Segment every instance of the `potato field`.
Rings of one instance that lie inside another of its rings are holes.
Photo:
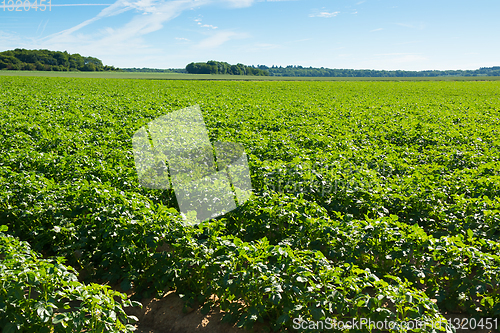
[[[289,82],[179,81],[0,76],[0,326],[3,332],[119,332],[132,331],[135,317],[126,315],[127,307],[140,306],[141,298],[159,296],[174,289],[185,301],[186,307],[200,307],[205,314],[217,305],[224,313],[223,321],[247,329],[260,322],[269,332],[453,332],[460,328],[449,316],[466,316],[477,328],[497,332],[500,312],[500,82],[462,81],[436,82]],[[174,191],[141,187],[135,167],[132,137],[136,131],[159,116],[195,105],[200,107],[211,142],[237,142],[245,148],[254,192],[249,200],[226,214],[194,226],[184,223]],[[393,323],[392,328],[353,324],[353,319]],[[352,323],[328,328],[324,323]]]

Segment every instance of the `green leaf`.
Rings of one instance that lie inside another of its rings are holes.
[[[467,232],[468,238],[471,239],[473,238],[474,234],[472,230],[470,229],[468,229]]]
[[[277,319],[276,323],[279,325],[283,325],[289,321],[290,320],[290,316],[287,314],[283,314]]]
[[[17,331],[19,328],[19,326],[11,323],[7,323],[4,327],[2,331],[2,333],[12,333],[17,332]]]
[[[123,291],[127,291],[131,289],[132,287],[132,285],[129,279],[125,278],[121,283],[120,285]]]
[[[312,310],[311,308],[311,313],[315,321],[316,320],[320,320],[325,317],[325,313],[324,313],[323,309],[317,308],[313,308]]]
[[[271,297],[272,302],[276,305],[278,305],[280,302],[282,298],[281,294],[279,293],[275,293],[277,294],[273,294]]]

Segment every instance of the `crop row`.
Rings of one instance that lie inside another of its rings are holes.
[[[206,82],[33,78],[0,78],[0,180],[0,218],[12,233],[44,256],[64,256],[86,282],[119,283],[124,291],[132,288],[141,296],[159,295],[172,289],[185,296],[188,306],[201,305],[205,311],[218,304],[226,313],[225,320],[245,326],[264,320],[275,329],[291,328],[293,318],[321,320],[368,317],[374,320],[418,320],[429,323],[443,318],[442,313],[463,313],[479,317],[500,316],[500,270],[499,129],[500,102],[497,82]],[[248,155],[254,194],[249,202],[224,216],[198,226],[183,225],[173,191],[141,189],[135,172],[131,138],[137,129],[159,116],[197,103],[201,107],[211,140],[242,143]]]

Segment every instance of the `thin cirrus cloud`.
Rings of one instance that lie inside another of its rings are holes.
[[[211,3],[211,0],[190,0],[164,1],[144,0],[132,2],[123,0],[119,0],[110,6],[104,9],[96,16],[70,28],[49,36],[43,39],[49,44],[74,44],[89,43],[88,47],[96,46],[115,45],[121,43],[127,43],[147,34],[162,29],[164,23],[176,17],[186,10]],[[134,16],[131,20],[120,27],[107,30],[99,36],[93,36],[82,34],[76,34],[77,31],[97,21],[107,17],[114,16],[132,10],[140,14]]]
[[[80,4],[52,4],[49,6],[54,7],[65,7],[82,6],[110,6],[113,4],[88,4],[82,3]]]
[[[225,0],[224,2],[228,3],[231,7],[240,8],[248,7],[252,5],[255,1],[253,0]]]
[[[221,45],[230,40],[235,39],[241,39],[249,37],[244,33],[238,33],[230,31],[220,31],[209,37],[203,40],[194,47],[196,49],[210,49],[215,48]]]
[[[42,28],[42,24],[43,22],[42,20],[38,26],[36,33],[37,34],[40,36],[43,35],[43,31],[44,32],[47,25],[49,21],[48,19],[43,26]],[[39,32],[41,27],[42,29],[40,33],[41,34],[38,34],[38,30]]]
[[[397,63],[411,63],[427,61],[428,59],[428,57],[422,55],[416,54],[407,54],[409,55],[404,55],[393,58],[393,59],[390,60]]]
[[[0,32],[0,44],[22,46],[28,48],[37,48],[58,49],[85,54],[90,54],[101,57],[105,62],[112,58],[115,63],[128,63],[133,56],[144,58],[144,54],[159,56],[166,53],[161,45],[148,43],[145,37],[149,34],[161,30],[166,23],[182,14],[183,12],[211,5],[216,5],[237,8],[248,7],[260,2],[293,1],[298,0],[117,0],[108,5],[103,3],[97,4],[78,3],[72,4],[56,4],[61,7],[82,6],[105,6],[99,13],[68,28],[44,37],[26,38],[17,38]],[[204,38],[191,46],[191,50],[197,50],[213,49],[229,41],[250,37],[248,34],[226,30],[219,31],[217,26],[209,24],[203,24],[200,20],[198,24],[201,28],[209,30]],[[108,22],[108,18],[115,17],[125,13],[129,14],[126,21],[116,26],[104,27],[93,29],[97,22]],[[36,29],[39,37],[45,30],[45,21]],[[194,42],[185,38],[176,41]]]
[[[90,19],[84,21],[70,28],[48,36],[43,39],[54,42],[60,40],[61,38],[68,39],[67,37],[73,33],[103,18],[117,15],[132,9],[127,3],[126,1],[120,0],[102,10],[99,14]]]
[[[229,4],[230,7],[239,8],[249,7],[253,5],[254,3],[259,2],[275,2],[294,1],[300,1],[298,0],[223,0],[224,3]]]
[[[313,13],[308,16],[311,17],[315,17],[328,18],[335,17],[340,13],[339,11],[331,12],[324,11],[317,13]]]
[[[425,29],[426,25],[424,22],[419,22],[417,23],[395,23],[396,25],[407,28],[414,29],[422,30]]]
[[[142,36],[162,29],[165,23],[178,16],[184,11],[216,3],[229,5],[231,7],[246,7],[263,0],[176,0],[172,1],[158,0],[147,0],[133,1],[119,0],[105,8],[97,15],[70,28],[48,36],[43,39],[44,45],[69,46],[73,45],[84,46],[91,50],[100,47],[114,47],[121,48],[133,42],[140,43]],[[76,32],[99,20],[124,13],[132,10],[138,13],[130,21],[118,28],[101,30],[101,34],[90,35]],[[225,31],[211,36],[200,42],[197,47],[204,48],[214,47],[234,38],[240,38],[245,35]],[[203,28],[218,29],[215,25],[202,24],[200,19],[197,23]],[[144,45],[134,45],[138,47],[144,47]]]

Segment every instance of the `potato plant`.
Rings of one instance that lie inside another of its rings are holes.
[[[102,332],[131,332],[135,330],[132,324],[137,321],[137,317],[129,316],[123,311],[125,307],[139,304],[127,299],[127,295],[112,290],[107,286],[92,283],[87,285],[79,282],[77,278],[77,274],[73,268],[63,264],[64,259],[59,257],[53,260],[43,259],[31,249],[28,244],[4,233],[8,228],[2,224],[0,231],[0,324],[3,333],[14,332],[79,332],[83,331]]]
[[[224,320],[246,328],[263,321],[271,331],[293,330],[294,319],[312,320],[364,318],[395,321],[418,320],[428,325],[420,331],[432,331],[431,323],[443,321],[443,314],[464,314],[478,319],[500,317],[500,160],[500,106],[498,82],[222,82],[0,77],[0,220],[9,227],[9,232],[44,257],[65,257],[66,264],[79,271],[88,289],[106,293],[92,282],[119,284],[124,292],[133,288],[138,299],[175,290],[186,300],[186,307],[200,306],[205,313],[218,304],[226,313]],[[140,187],[135,169],[131,138],[138,129],[161,115],[197,104],[201,107],[210,140],[243,144],[248,155],[254,195],[248,202],[227,214],[195,226],[184,224],[173,190],[159,190]],[[18,325],[27,325],[40,316],[27,311]],[[25,279],[18,283],[27,287],[31,280]],[[450,331],[454,328],[444,325],[440,329]]]

